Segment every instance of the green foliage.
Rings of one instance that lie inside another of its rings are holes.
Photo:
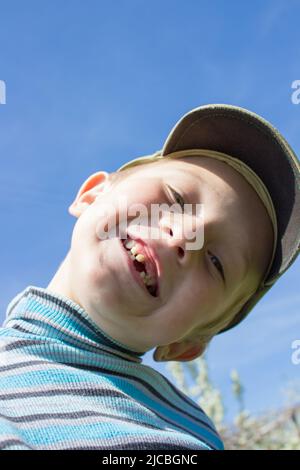
[[[215,387],[210,380],[207,361],[205,355],[187,363],[175,362],[170,362],[165,365],[173,376],[179,388],[187,395],[194,399],[197,404],[203,408],[213,421],[222,438],[226,450],[240,450],[244,449],[259,450],[300,450],[300,394],[295,389],[287,391],[293,394],[293,403],[279,410],[266,412],[259,416],[253,416],[245,409],[244,396],[244,390],[237,370],[232,370],[230,376],[233,394],[237,402],[239,410],[230,426],[224,422],[225,409],[221,392]],[[192,385],[188,385],[188,375],[192,381]]]

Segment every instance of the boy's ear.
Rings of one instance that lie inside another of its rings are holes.
[[[68,212],[75,217],[79,217],[84,210],[91,204],[92,204],[98,195],[103,192],[105,185],[108,181],[110,177],[110,174],[104,171],[99,171],[89,176],[80,188],[75,199],[68,209]]]
[[[158,346],[154,352],[153,359],[158,362],[171,361],[179,361],[184,362],[193,360],[202,355],[205,350],[207,346],[207,343],[202,342],[199,340],[184,340],[181,342],[177,342],[164,346]]]

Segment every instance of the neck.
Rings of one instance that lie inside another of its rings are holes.
[[[56,347],[58,355],[70,347],[72,351],[71,355],[86,358],[92,355],[97,358],[100,351],[104,351],[112,357],[117,357],[140,362],[143,352],[138,352],[117,341],[110,336],[93,321],[85,310],[68,298],[54,293],[46,288],[29,286],[12,300],[7,309],[7,316],[3,326],[17,330],[25,335],[26,339],[41,342],[41,348],[45,347],[54,352]]]
[[[60,265],[54,276],[46,288],[51,291],[60,295],[67,297],[75,302],[80,305],[77,299],[75,299],[74,295],[70,288],[69,284],[66,280],[70,279],[69,273],[70,257],[70,250],[66,256],[66,257]]]

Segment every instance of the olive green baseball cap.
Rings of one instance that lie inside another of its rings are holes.
[[[277,220],[277,241],[273,261],[267,277],[252,296],[244,305],[231,322],[219,334],[232,328],[241,322],[250,312],[257,303],[261,299],[297,258],[300,248],[300,164],[296,155],[288,143],[278,130],[264,118],[253,112],[243,108],[226,104],[209,104],[192,109],[181,117],[171,130],[164,143],[163,148],[150,155],[137,158],[121,166],[117,171],[121,171],[136,165],[147,163],[175,152],[193,149],[203,149],[221,152],[237,159],[244,163],[254,171],[264,184],[271,197]]]

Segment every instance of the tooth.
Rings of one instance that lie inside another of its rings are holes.
[[[136,257],[136,260],[139,262],[144,262],[145,260],[145,259],[144,255],[140,254],[139,253]]]
[[[147,283],[149,285],[155,285],[155,280],[153,278],[149,277],[148,276]]]
[[[137,252],[137,247],[135,245],[130,249],[132,250],[130,250],[133,255],[135,255]]]
[[[146,273],[145,274],[143,277],[144,281],[147,285],[151,285],[154,282],[152,276]]]
[[[147,276],[147,275],[144,271],[139,273],[141,277],[142,278],[145,285],[147,286],[148,285]]]
[[[134,240],[127,240],[125,243],[125,247],[130,250],[134,245],[135,244]]]
[[[136,259],[134,255],[130,253],[129,255],[131,259],[131,260],[135,260]]]
[[[144,271],[139,273],[141,277],[142,278],[145,285],[150,288],[152,285],[153,287],[155,283],[153,279],[149,278],[149,277],[148,273],[147,275]]]

